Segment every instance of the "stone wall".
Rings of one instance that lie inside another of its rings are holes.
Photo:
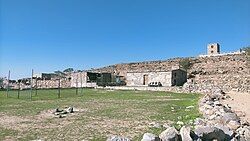
[[[127,73],[126,80],[127,78],[127,86],[139,86],[146,85],[146,86],[151,82],[162,82],[160,83],[164,86],[170,86],[172,85],[171,80],[172,82],[172,72],[170,71],[168,72],[145,72],[139,73],[141,72],[136,72],[130,73],[132,72]],[[143,83],[144,79],[144,76],[145,74],[148,78],[147,82],[144,85]]]
[[[37,80],[37,88],[42,88],[40,89],[49,88],[58,88],[59,86],[59,80]],[[70,84],[70,80],[66,79],[61,79],[60,82],[60,87],[63,88],[69,88],[71,83]],[[33,86],[34,87],[36,87],[36,84],[34,79]]]

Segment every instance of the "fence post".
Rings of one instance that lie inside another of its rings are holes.
[[[18,79],[18,100],[20,96],[20,83]]]
[[[8,76],[7,89],[7,99],[9,96],[9,87],[10,75],[10,71],[9,69]]]
[[[78,74],[76,74],[76,95],[78,95]]]
[[[58,85],[58,98],[62,97],[61,96],[60,85],[61,85],[60,82],[60,78],[57,80],[59,80]]]
[[[83,85],[82,87],[83,80],[82,75],[83,77],[82,72],[80,76],[81,78],[81,96],[83,91]]]
[[[32,100],[32,90],[33,78],[33,74],[34,72],[32,68],[32,74],[30,82],[31,87],[30,85],[30,100]]]
[[[35,81],[36,81],[35,84],[35,94],[37,97],[37,75]]]

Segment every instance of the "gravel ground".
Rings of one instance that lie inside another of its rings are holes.
[[[232,110],[236,112],[236,114],[240,116],[242,119],[247,121],[250,122],[250,93],[243,93],[233,92],[229,92],[228,95],[232,98],[223,101],[224,104],[228,104],[231,108],[232,106]]]

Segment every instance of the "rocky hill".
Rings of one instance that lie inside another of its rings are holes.
[[[126,76],[127,72],[135,71],[139,72],[148,71],[166,71],[170,70],[173,66],[179,66],[181,61],[185,60],[189,60],[191,65],[189,69],[187,70],[189,78],[189,82],[199,86],[199,87],[216,86],[226,91],[235,90],[245,92],[250,92],[250,63],[249,56],[243,53],[241,54],[234,54],[217,56],[203,57],[178,58],[171,59],[158,61],[153,61],[130,63],[126,63],[113,65],[93,70],[93,71],[98,72],[113,72],[118,75]]]

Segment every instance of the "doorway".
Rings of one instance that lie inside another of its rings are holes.
[[[147,85],[148,83],[148,75],[143,75],[143,85]]]

